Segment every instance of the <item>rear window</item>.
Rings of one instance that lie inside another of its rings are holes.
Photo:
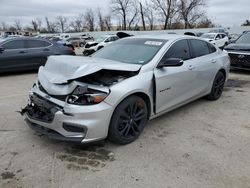
[[[190,42],[190,43],[192,47],[192,53],[194,57],[198,57],[210,54],[210,50],[207,44],[207,42],[200,40],[191,39]]]

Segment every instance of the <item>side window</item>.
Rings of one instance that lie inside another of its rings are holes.
[[[165,54],[161,61],[164,60],[168,59],[169,58],[178,58],[183,60],[187,60],[190,59],[190,52],[187,40],[181,40],[176,42],[175,42]]]
[[[113,37],[113,41],[115,41],[119,39],[118,37]]]
[[[10,41],[2,45],[3,47],[4,48],[8,50],[9,49],[20,49],[25,48],[24,40],[13,40],[15,41]]]
[[[210,53],[209,46],[208,48],[207,42],[200,40],[192,39],[191,38],[190,43],[192,47],[192,53],[194,57],[198,57],[206,55]]]
[[[38,48],[47,47],[51,44],[49,42],[37,40],[27,40],[27,48]]]
[[[217,50],[211,43],[207,43],[207,44],[209,48],[210,53],[213,53],[217,51]]]

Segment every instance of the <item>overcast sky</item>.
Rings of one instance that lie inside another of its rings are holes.
[[[4,21],[8,24],[13,24],[14,20],[19,19],[23,25],[31,24],[31,19],[39,17],[43,18],[46,16],[50,18],[56,17],[57,15],[72,16],[78,15],[88,8],[95,8],[99,7],[102,11],[109,12],[108,6],[109,8],[108,2],[111,0],[0,0],[0,23]],[[249,9],[250,5],[250,0],[208,0],[207,7],[207,14],[210,19],[215,23],[224,26],[224,27],[237,25],[237,26],[241,25],[246,19],[250,19],[250,13]]]

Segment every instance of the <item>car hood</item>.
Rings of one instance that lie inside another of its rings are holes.
[[[92,74],[101,70],[106,70],[129,71],[138,71],[141,67],[141,65],[121,63],[122,62],[113,61],[104,59],[88,57],[76,56],[50,56],[47,61],[45,65],[40,67],[39,70],[38,74],[38,78],[42,80],[46,79],[49,82],[55,84],[65,84],[72,80],[83,77],[84,76]]]
[[[238,44],[232,43],[234,44],[230,44],[224,48],[226,49],[224,50],[230,50],[245,51],[250,51],[250,44]]]

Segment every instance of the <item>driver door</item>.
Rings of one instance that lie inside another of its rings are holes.
[[[159,113],[174,107],[183,103],[192,98],[196,94],[194,89],[197,83],[197,72],[193,70],[195,66],[195,60],[191,58],[189,46],[187,40],[182,39],[174,43],[170,48],[164,55],[161,61],[163,61],[169,58],[178,58],[184,60],[184,65],[177,67],[169,67],[155,68],[154,72],[156,87],[156,113]]]

